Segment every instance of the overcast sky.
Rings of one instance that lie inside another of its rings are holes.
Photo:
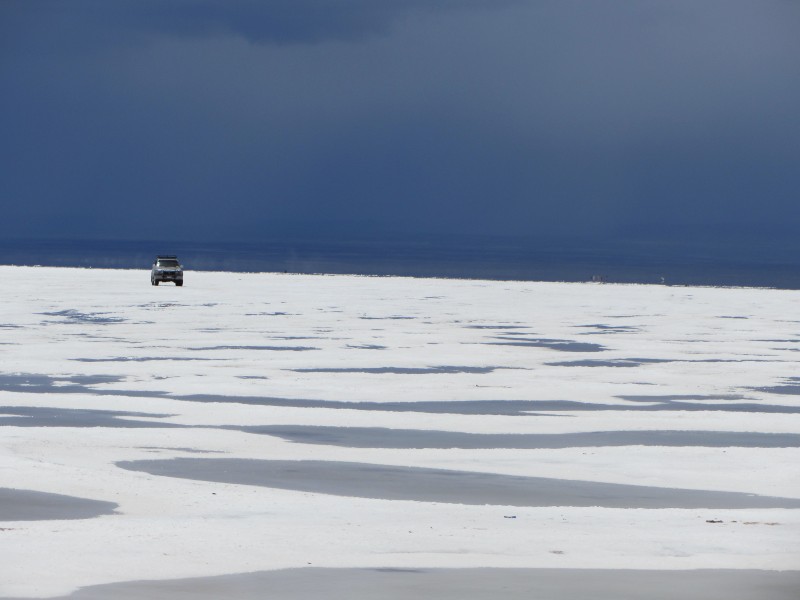
[[[6,236],[228,240],[258,240],[282,229],[302,233],[474,233],[540,236],[656,236],[746,234],[770,236],[796,235],[800,209],[800,11],[798,0],[115,0],[0,0],[0,234]]]

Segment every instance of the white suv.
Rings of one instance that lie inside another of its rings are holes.
[[[163,281],[170,281],[174,282],[176,286],[183,286],[183,269],[176,255],[158,255],[152,265],[151,274],[151,284],[156,286]]]

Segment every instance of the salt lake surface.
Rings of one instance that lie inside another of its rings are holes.
[[[800,570],[800,342],[799,291],[782,290],[202,272],[187,272],[185,287],[150,286],[148,271],[17,267],[0,267],[0,519],[0,597],[153,597],[179,589],[188,597],[245,597],[262,585],[289,585],[301,598],[319,594],[300,580],[365,598],[377,584],[388,599],[435,591],[438,597],[500,597],[503,589],[523,596],[584,579],[569,597],[655,597],[663,581],[698,579],[698,590],[729,590],[725,598],[794,597]]]

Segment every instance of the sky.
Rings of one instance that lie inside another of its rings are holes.
[[[4,238],[259,240],[283,232],[299,235],[474,234],[543,238],[795,237],[800,209],[800,3],[795,0],[273,0],[0,0],[0,233]]]

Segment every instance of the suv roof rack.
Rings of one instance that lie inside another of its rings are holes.
[[[166,258],[177,259],[177,255],[172,254],[168,255],[164,255],[160,254],[161,255],[157,255],[157,258]]]

